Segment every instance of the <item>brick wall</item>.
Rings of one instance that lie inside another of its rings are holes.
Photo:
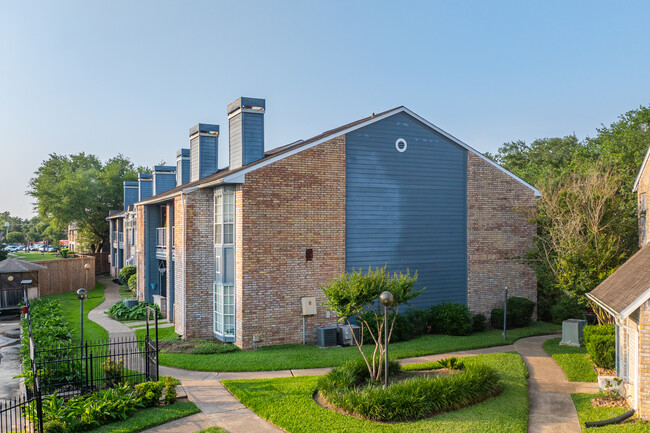
[[[639,323],[639,367],[639,409],[638,416],[645,420],[650,420],[650,308],[647,301],[641,308]]]
[[[137,222],[137,228],[136,251],[136,255],[138,298],[140,302],[144,302],[145,272],[145,229],[144,206],[136,206]]]
[[[306,316],[306,335],[308,344],[316,343],[316,327],[335,324],[334,315],[328,318],[322,303],[326,301],[319,287],[345,271],[345,137],[339,137],[271,164],[247,174],[245,183],[236,195],[236,282],[237,321],[236,344],[244,348],[251,348],[253,335],[260,337],[260,346],[302,342],[301,297],[312,296],[317,298],[317,316]],[[305,251],[313,248],[313,261],[305,262]]]
[[[468,211],[468,307],[474,312],[488,315],[492,309],[503,304],[503,289],[508,286],[509,296],[522,296],[537,302],[536,278],[534,271],[522,262],[523,254],[533,246],[533,238],[536,233],[536,225],[530,221],[536,210],[536,199],[532,190],[472,153],[468,152],[468,180],[467,189]]]
[[[213,188],[199,189],[184,196],[186,200],[185,213],[185,264],[185,304],[183,310],[185,322],[183,337],[190,338],[213,337],[213,310],[214,254],[213,226],[214,222],[213,197]]]
[[[174,289],[175,293],[174,310],[174,318],[175,332],[180,335],[185,335],[184,312],[184,285],[185,281],[184,274],[184,254],[185,249],[183,241],[184,226],[183,213],[183,201],[185,196],[180,196],[174,197],[174,202],[173,209],[174,213],[175,237],[175,255],[176,259],[174,263]]]
[[[645,238],[645,245],[650,241],[650,215],[647,211],[650,207],[650,164],[644,170],[639,181],[637,192],[638,208],[640,212],[641,207],[640,205],[641,195],[645,193],[646,199],[646,207],[645,230],[646,235]],[[644,246],[641,243],[642,239],[640,238],[640,246]],[[642,228],[639,225],[639,234]]]

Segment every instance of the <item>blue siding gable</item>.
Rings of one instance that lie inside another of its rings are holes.
[[[346,270],[388,265],[389,272],[419,271],[417,288],[426,287],[426,291],[411,304],[418,309],[442,302],[467,303],[467,151],[405,113],[400,113],[346,134]],[[407,150],[399,153],[395,144],[400,137],[407,141]]]

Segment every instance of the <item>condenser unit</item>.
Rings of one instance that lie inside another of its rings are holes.
[[[338,328],[338,341],[340,345],[345,346],[350,346],[355,345],[355,340],[352,333],[353,331],[356,340],[360,342],[361,335],[361,331],[359,326],[355,325],[351,325],[352,330],[349,325],[345,324]]]
[[[317,328],[317,345],[320,347],[330,347],[337,346],[337,329],[334,325],[330,327],[321,327]]]

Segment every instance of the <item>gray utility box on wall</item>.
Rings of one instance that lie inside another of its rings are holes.
[[[332,347],[337,346],[337,326],[331,326],[329,327],[321,327],[317,328],[317,345],[320,347]]]
[[[357,341],[360,341],[360,327],[356,325],[351,325],[352,331],[349,325],[346,324],[338,328],[338,341],[340,345],[345,346],[352,346],[356,344],[354,339],[355,336]],[[354,337],[352,333],[354,331]]]
[[[126,307],[131,309],[138,305],[138,300],[136,299],[124,299],[123,303],[124,303]]]
[[[583,346],[583,328],[588,323],[584,320],[574,319],[569,319],[562,322],[562,339],[559,345],[564,345],[568,346],[579,347]]]

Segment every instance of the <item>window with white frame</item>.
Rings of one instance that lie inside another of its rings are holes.
[[[214,238],[215,280],[213,294],[214,330],[215,335],[227,341],[233,341],[235,333],[235,305],[234,282],[232,278],[234,271],[234,263],[228,259],[233,257],[234,246],[235,214],[234,191],[220,188],[215,190],[214,197]]]

